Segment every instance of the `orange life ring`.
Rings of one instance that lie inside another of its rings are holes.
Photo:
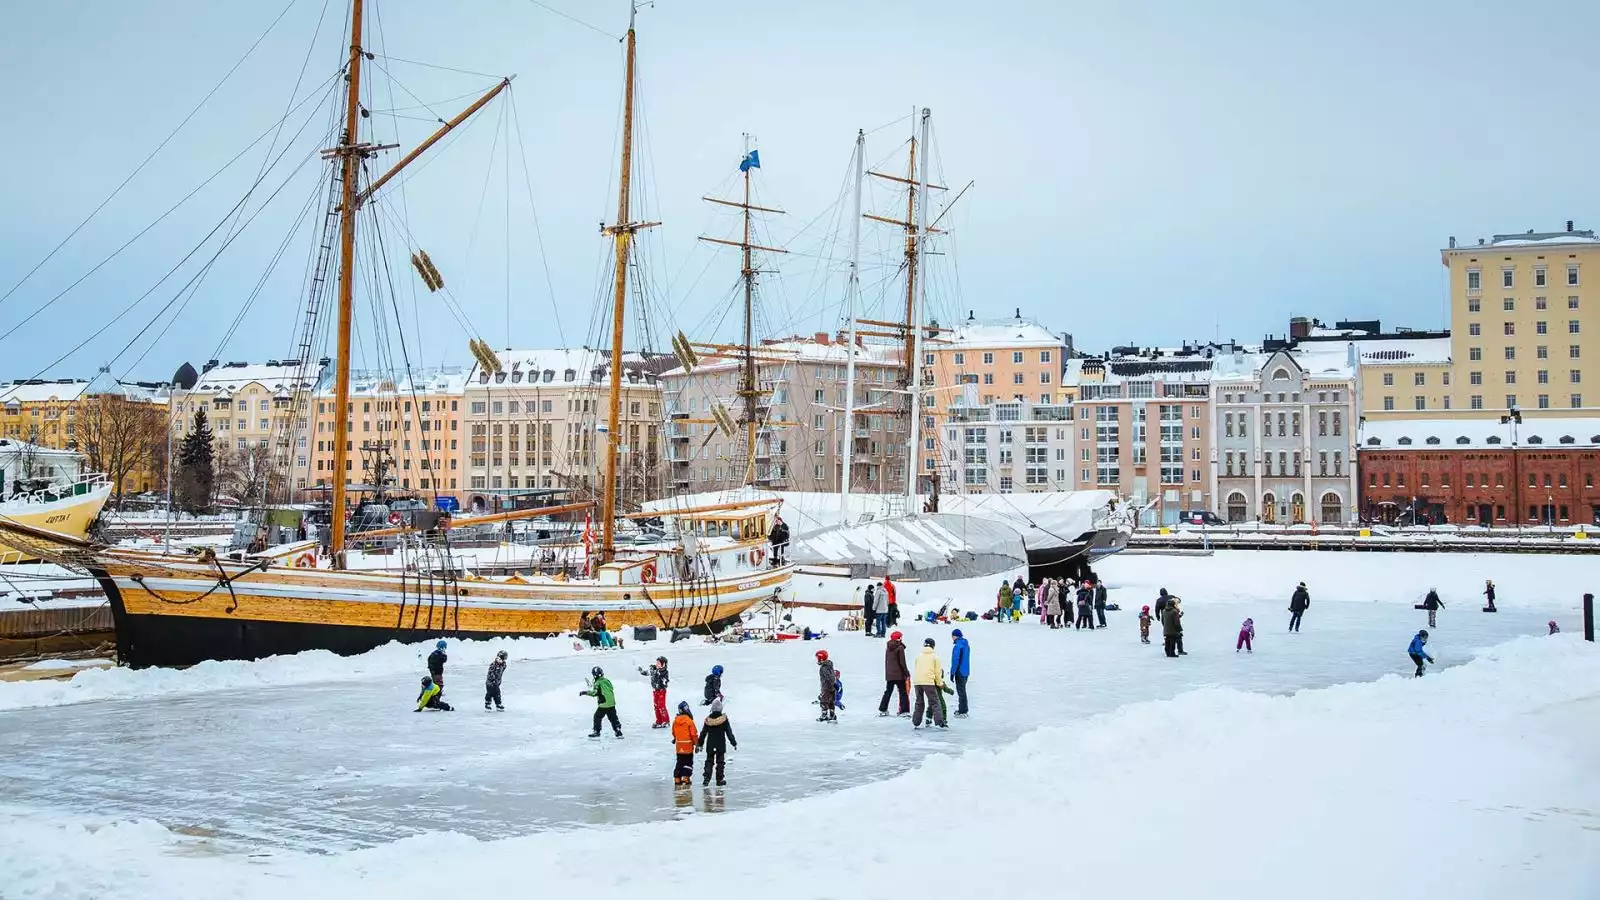
[[[295,558],[294,565],[297,568],[316,568],[316,558],[314,554],[308,551],[301,554]]]
[[[648,562],[643,565],[641,572],[641,581],[645,584],[652,584],[656,583],[657,577],[657,572],[655,562]]]
[[[391,526],[397,527],[403,525],[403,516],[398,512],[391,512],[388,517],[388,521]]]
[[[765,551],[759,547],[750,550],[750,562],[752,566],[760,566],[765,558]]]

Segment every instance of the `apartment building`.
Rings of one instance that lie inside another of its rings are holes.
[[[961,401],[947,408],[941,443],[944,455],[940,466],[941,490],[948,493],[1029,493],[1071,489],[1075,425],[1070,404],[1063,403],[1039,403],[1013,400],[982,405]]]
[[[609,404],[610,353],[585,349],[497,350],[503,371],[491,373],[476,366],[466,375],[461,426],[466,433],[463,462],[465,501],[474,507],[489,508],[537,491],[562,489],[593,495],[602,475]],[[618,469],[618,487],[623,508],[632,508],[662,492],[663,390],[658,373],[672,358],[628,353],[624,355],[620,418],[622,455]]]
[[[325,358],[314,362],[295,360],[270,360],[263,364],[209,360],[188,386],[188,373],[181,371],[170,394],[168,412],[174,445],[192,429],[196,411],[205,411],[218,455],[223,461],[245,454],[260,454],[284,479],[292,478],[300,457],[309,454],[313,396],[331,362]]]
[[[343,479],[346,484],[372,484],[376,477],[371,468],[382,458],[393,466],[384,476],[389,489],[430,495],[444,508],[454,508],[465,496],[463,405],[467,373],[462,367],[440,367],[397,377],[388,372],[352,371],[347,432],[344,438],[348,455]],[[298,489],[331,485],[335,476],[334,459],[338,439],[331,367],[327,368],[316,390],[311,433],[295,436],[294,482]]]
[[[947,417],[958,397],[964,405],[987,405],[993,403],[1022,403],[1048,405],[1064,402],[1062,375],[1072,349],[1070,336],[1054,333],[1036,321],[1023,317],[1019,309],[1012,319],[978,320],[973,314],[953,328],[945,329],[923,344],[921,448],[919,463],[921,473],[931,474],[948,461],[948,449],[937,446]]]
[[[669,417],[667,461],[671,486],[679,492],[716,490],[753,483],[765,488],[835,493],[843,486],[844,416],[848,367],[852,354],[856,363],[851,490],[866,493],[902,493],[906,486],[909,433],[904,407],[902,351],[898,345],[860,341],[853,350],[843,336],[818,333],[809,338],[795,337],[763,342],[757,367],[761,422],[753,470],[747,459],[747,437],[741,432],[725,435],[713,421],[713,410],[721,405],[735,422],[742,416],[742,361],[737,357],[706,357],[690,373],[679,366],[662,374]]]
[[[166,387],[154,384],[110,382],[97,389],[92,382],[76,379],[43,380],[31,379],[0,385],[0,436],[50,449],[75,451],[84,455],[84,469],[101,472],[113,480],[118,495],[148,492],[164,487]]]
[[[1269,338],[1262,344],[1265,350],[1293,348],[1316,352],[1354,352],[1360,383],[1357,393],[1358,408],[1362,417],[1374,420],[1414,418],[1421,414],[1435,417],[1457,415],[1453,392],[1457,375],[1452,359],[1451,331],[1398,328],[1385,333],[1379,320],[1337,321],[1331,328],[1315,318],[1299,317],[1291,319],[1287,340]]]
[[[1574,230],[1570,220],[1563,231],[1494,235],[1473,245],[1459,245],[1453,236],[1440,258],[1448,273],[1455,378],[1452,386],[1454,406],[1475,416],[1494,417],[1514,406],[1533,417],[1574,415],[1573,410],[1591,410],[1599,406],[1600,350],[1600,240],[1592,230]]]

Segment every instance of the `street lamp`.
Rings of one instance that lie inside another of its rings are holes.
[[[1520,474],[1517,451],[1518,447],[1518,428],[1522,423],[1522,413],[1516,406],[1511,406],[1506,414],[1500,417],[1500,423],[1509,427],[1511,441],[1513,469],[1514,515],[1520,532],[1522,525],[1522,518],[1520,510]]]

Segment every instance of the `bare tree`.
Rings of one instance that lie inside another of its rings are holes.
[[[118,501],[132,486],[133,476],[152,471],[154,465],[165,457],[166,410],[153,403],[139,401],[115,394],[100,394],[87,399],[81,408],[77,423],[79,449],[86,455],[90,470],[104,473],[114,484]]]
[[[220,445],[216,457],[216,489],[219,495],[229,495],[242,506],[256,505],[268,502],[269,489],[279,480],[275,476],[272,451],[268,447],[253,444],[241,449]]]

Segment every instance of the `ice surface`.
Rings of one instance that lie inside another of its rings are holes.
[[[1058,834],[1078,885],[1140,897],[1124,887],[1221,888],[1235,874],[1243,896],[1266,896],[1287,837],[1263,822],[1297,823],[1303,865],[1329,872],[1340,853],[1393,865],[1425,841],[1467,873],[1393,874],[1396,892],[1361,893],[1360,866],[1324,883],[1302,880],[1309,896],[1400,896],[1399,885],[1439,886],[1447,897],[1493,897],[1483,885],[1556,886],[1547,896],[1580,897],[1577,862],[1596,859],[1596,785],[1562,754],[1578,720],[1590,729],[1584,760],[1592,776],[1600,659],[1571,639],[1576,592],[1592,574],[1560,557],[1256,552],[1197,558],[1119,557],[1100,564],[1122,609],[1103,632],[1053,632],[1036,624],[971,623],[974,716],[943,732],[913,732],[905,719],[876,717],[884,645],[857,632],[779,645],[654,644],[615,652],[573,652],[566,642],[514,642],[503,714],[481,710],[482,671],[496,643],[454,646],[446,691],[458,713],[411,713],[421,662],[417,647],[390,647],[350,660],[319,654],[177,672],[107,672],[76,675],[122,699],[40,706],[0,713],[0,770],[12,807],[0,816],[0,869],[27,864],[18,897],[317,896],[421,896],[439,872],[418,858],[447,860],[452,893],[510,885],[527,876],[546,893],[697,895],[706,876],[780,896],[889,896],[941,847],[961,850],[961,865],[937,867],[942,890],[1036,896],[1049,881],[1023,882],[1027,867],[983,863],[983,837],[1011,827],[1020,840]],[[672,659],[671,701],[698,700],[705,672],[719,662],[739,749],[731,754],[727,789],[674,793],[667,735],[649,728],[649,686],[634,670],[660,652]],[[1553,615],[1570,635],[1491,652],[1492,659],[1414,683],[1408,678],[1281,696],[1410,670],[1404,646],[1425,617],[1410,605],[1431,585],[1447,599],[1430,649],[1445,669],[1515,635],[1541,635]],[[1185,596],[1187,657],[1173,661],[1138,641],[1134,612],[1160,585]],[[614,677],[627,740],[587,739],[592,701],[576,695],[594,663]],[[848,686],[840,725],[816,724],[814,652],[828,648]],[[1287,593],[1302,576],[1314,595],[1302,634],[1283,634]],[[947,660],[950,627],[902,623],[912,652],[930,635]],[[1258,623],[1256,654],[1235,654],[1233,639],[1244,616]],[[1499,582],[1501,614],[1477,612],[1484,573]],[[479,845],[441,832],[483,839],[547,832],[512,844]],[[231,867],[251,853],[273,885]],[[1148,872],[1137,861],[1165,851],[1172,865]],[[1529,865],[1566,880],[1516,881]],[[316,862],[298,854],[377,847]],[[1465,867],[1448,852],[1456,839],[1472,849]],[[796,617],[830,624],[838,615],[811,611]]]

